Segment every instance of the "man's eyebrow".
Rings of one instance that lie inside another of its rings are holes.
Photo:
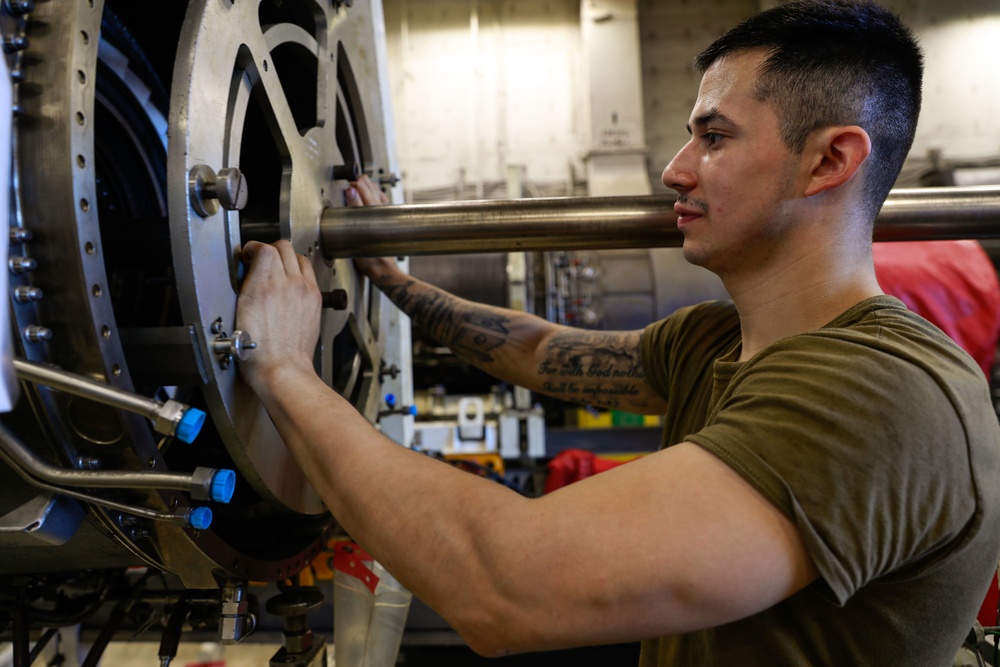
[[[705,113],[695,118],[694,123],[694,127],[703,127],[712,123],[720,123],[735,126],[735,122],[716,108],[712,108]],[[686,125],[689,134],[693,134],[692,125]]]

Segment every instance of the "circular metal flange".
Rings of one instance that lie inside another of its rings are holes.
[[[348,18],[325,0],[266,2],[191,0],[180,41],[172,86],[168,172],[171,238],[178,292],[184,320],[197,326],[206,358],[215,358],[213,323],[221,319],[229,329],[235,328],[236,300],[243,269],[238,253],[246,239],[290,239],[298,252],[312,257],[321,289],[360,295],[364,288],[348,261],[326,262],[319,251],[319,223],[323,210],[341,205],[344,185],[333,180],[334,166],[371,160],[371,137],[384,132],[378,119],[364,114],[365,87],[378,87],[378,80],[364,73],[356,77],[346,54],[371,52],[372,16],[355,7]],[[214,423],[236,465],[259,495],[281,508],[310,516],[325,513],[324,505],[286,449],[261,404],[238,376],[237,365],[217,364],[208,369],[208,384],[202,389]],[[347,311],[324,310],[316,364],[327,383],[338,387],[372,420],[377,413],[378,317],[371,318],[368,298],[355,298]],[[249,185],[245,209],[229,211],[203,204],[215,200],[192,196],[193,188],[201,191],[211,176],[201,165],[214,169],[239,168]]]

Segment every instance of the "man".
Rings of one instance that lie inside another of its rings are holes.
[[[361,260],[357,265],[409,315],[463,358],[505,380],[559,397],[665,416],[664,450],[537,499],[528,499],[389,442],[317,378],[312,365],[320,301],[310,264],[287,244],[247,244],[250,267],[239,304],[238,323],[258,340],[257,355],[240,370],[265,404],[288,446],[343,527],[414,593],[442,614],[476,651],[486,655],[645,639],[641,665],[948,664],[970,627],[1000,553],[1000,493],[997,456],[1000,433],[981,371],[948,337],[880,291],[872,266],[870,228],[911,144],[919,106],[921,55],[897,17],[869,2],[822,0],[789,3],[752,18],[717,41],[697,61],[704,74],[689,128],[693,136],[664,171],[663,182],[680,193],[676,207],[686,258],[719,274],[734,300],[686,308],[640,332],[591,332],[558,327],[531,316],[465,302],[399,272],[390,260]],[[348,193],[351,205],[379,203],[369,182]]]

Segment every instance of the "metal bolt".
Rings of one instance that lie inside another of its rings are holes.
[[[4,0],[4,8],[11,14],[15,16],[22,16],[34,10],[35,6],[34,0]]]
[[[222,318],[217,318],[212,324],[210,329],[212,333],[218,335],[222,333],[223,327],[223,323]]]
[[[342,165],[334,166],[333,169],[333,180],[357,181],[363,173],[360,165],[356,162],[349,162]]]
[[[150,536],[149,529],[142,527],[138,526],[133,528],[130,532],[130,537],[132,541],[137,541],[146,539]]]
[[[43,297],[43,293],[40,288],[31,286],[22,286],[24,285],[15,287],[14,292],[14,300],[18,303],[22,304],[41,300]]]
[[[395,187],[401,180],[399,176],[393,173],[389,173],[391,174],[384,175],[379,178],[380,185],[390,187]]]
[[[214,189],[209,186],[209,195],[213,192],[221,205],[227,210],[241,210],[246,206],[248,198],[248,189],[246,180],[240,170],[236,168],[223,168],[219,173]]]
[[[138,518],[133,515],[127,514],[122,512],[118,514],[117,519],[119,526],[123,527],[127,527],[135,525],[138,521]]]
[[[23,35],[14,35],[3,38],[2,46],[4,53],[14,53],[25,50],[29,46],[29,41],[27,37]]]
[[[26,77],[24,70],[19,68],[10,70],[10,74],[11,80],[15,83],[21,83],[25,81]]]
[[[32,231],[23,227],[14,227],[10,229],[9,236],[10,242],[15,244],[27,242],[31,240],[33,236]]]
[[[216,174],[214,170],[206,165],[196,165],[189,174],[189,195],[192,206],[201,217],[208,217],[216,213],[220,205],[227,210],[240,210],[245,207],[248,199],[248,186],[245,178],[238,168],[223,168]]]
[[[232,355],[228,354],[220,356],[219,363],[221,370],[227,370],[231,367],[233,359]]]
[[[21,274],[33,271],[37,268],[37,260],[26,256],[14,256],[10,258],[8,263],[9,269],[13,274]]]
[[[23,336],[27,343],[36,343],[51,340],[53,336],[53,332],[49,329],[45,327],[37,325],[29,325],[23,329]]]
[[[400,372],[399,368],[395,363],[390,366],[386,366],[384,360],[381,365],[380,372],[380,377],[384,378],[384,377],[388,375],[393,379],[397,378]]]
[[[223,333],[212,343],[213,351],[220,355],[229,356],[230,360],[234,357],[241,361],[250,357],[252,352],[256,347],[256,343],[253,342],[251,336],[246,332],[237,330],[233,332],[232,338]]]
[[[349,300],[347,291],[343,289],[336,289],[330,292],[326,292],[322,293],[322,307],[337,310],[345,310],[348,308]]]
[[[86,470],[96,470],[101,467],[100,460],[95,457],[90,457],[82,456],[77,459],[78,468]]]

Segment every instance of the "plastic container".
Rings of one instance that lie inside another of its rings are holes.
[[[373,567],[373,571],[380,579],[376,587],[367,637],[363,667],[393,667],[396,663],[406,620],[413,595],[401,585],[377,561]]]
[[[349,547],[344,551],[338,551],[334,577],[334,657],[336,667],[393,667],[396,663],[412,595],[380,565],[356,547]]]

